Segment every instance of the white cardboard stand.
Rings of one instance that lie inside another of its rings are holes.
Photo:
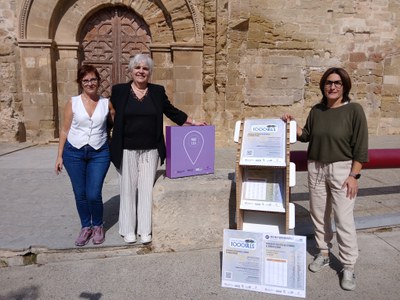
[[[292,235],[288,235],[289,229],[293,229],[295,225],[295,215],[294,206],[290,201],[290,187],[295,186],[295,165],[290,162],[289,144],[296,141],[296,122],[286,123],[279,119],[251,119],[242,121],[236,123],[234,139],[238,144],[236,167],[236,218],[237,230],[224,230],[224,239],[222,275],[222,286],[226,287],[249,290],[288,296],[305,298],[306,286],[306,237]]]
[[[269,232],[277,234],[288,234],[290,225],[294,224],[294,220],[290,221],[290,217],[294,218],[294,206],[290,207],[289,202],[291,178],[296,178],[290,175],[291,166],[289,146],[291,138],[290,133],[290,127],[280,119],[247,119],[236,124],[235,139],[238,143],[236,170],[236,219],[237,229],[258,232]]]

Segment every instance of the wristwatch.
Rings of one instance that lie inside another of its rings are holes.
[[[357,174],[352,172],[350,172],[349,176],[351,176],[355,178],[355,179],[359,179],[361,176],[361,174]]]

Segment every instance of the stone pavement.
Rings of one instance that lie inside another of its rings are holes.
[[[213,299],[282,299],[282,297],[220,287],[220,271],[223,229],[232,227],[234,220],[235,187],[234,180],[236,154],[235,146],[216,149],[215,174],[177,179],[166,178],[162,167],[155,186],[154,207],[154,239],[151,246],[136,245],[128,247],[118,234],[118,207],[119,203],[117,175],[112,165],[106,179],[103,192],[106,241],[102,246],[88,245],[82,248],[75,247],[73,242],[79,230],[79,221],[74,204],[72,189],[66,171],[56,177],[53,168],[58,145],[35,145],[24,143],[19,144],[0,144],[0,266],[10,266],[0,268],[0,299]],[[352,297],[370,299],[398,299],[400,256],[400,225],[400,178],[398,169],[363,170],[355,212],[359,232],[360,256],[357,268],[357,291],[348,293],[340,290],[337,272],[341,269],[336,260],[332,268],[316,275],[307,273],[307,299],[346,299]],[[292,200],[296,207],[296,234],[310,235],[310,227],[305,172],[298,172],[297,184],[292,190]],[[370,148],[400,148],[400,136],[371,137]],[[309,235],[307,261],[311,262],[314,252],[314,239]],[[292,150],[302,150],[306,146],[299,143],[292,146]]]

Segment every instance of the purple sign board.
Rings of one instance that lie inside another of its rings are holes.
[[[215,151],[215,126],[166,126],[166,144],[167,148],[166,159],[166,175],[170,178],[175,178],[214,173]]]

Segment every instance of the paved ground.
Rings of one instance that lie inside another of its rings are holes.
[[[111,167],[104,186],[105,217],[107,233],[107,240],[101,247],[88,246],[78,249],[72,245],[79,228],[79,222],[74,204],[72,191],[68,177],[65,172],[59,176],[55,176],[53,169],[57,145],[0,144],[0,267],[0,299],[242,299],[281,299],[285,297],[220,287],[221,255],[222,246],[217,248],[205,248],[188,251],[179,251],[167,253],[155,253],[154,249],[139,245],[127,247],[117,232],[118,204],[118,184],[115,170]],[[364,170],[355,211],[359,230],[358,237],[360,248],[360,256],[357,267],[357,291],[345,292],[340,289],[338,273],[341,269],[337,261],[329,268],[318,274],[307,273],[307,299],[348,299],[352,298],[377,299],[398,299],[400,280],[400,226],[388,226],[399,223],[400,207],[400,178],[398,169]],[[307,192],[304,172],[298,174],[297,186],[292,190],[292,199],[296,206],[296,226],[300,232],[309,226]],[[236,148],[217,148],[216,155],[216,169],[227,174],[234,172]],[[369,148],[400,148],[400,136],[372,137]],[[314,241],[311,235],[308,239],[307,261],[311,262],[314,252]],[[304,145],[296,144],[291,149],[304,149]],[[194,185],[203,179],[199,177],[193,177]],[[379,226],[379,228],[364,229]]]

